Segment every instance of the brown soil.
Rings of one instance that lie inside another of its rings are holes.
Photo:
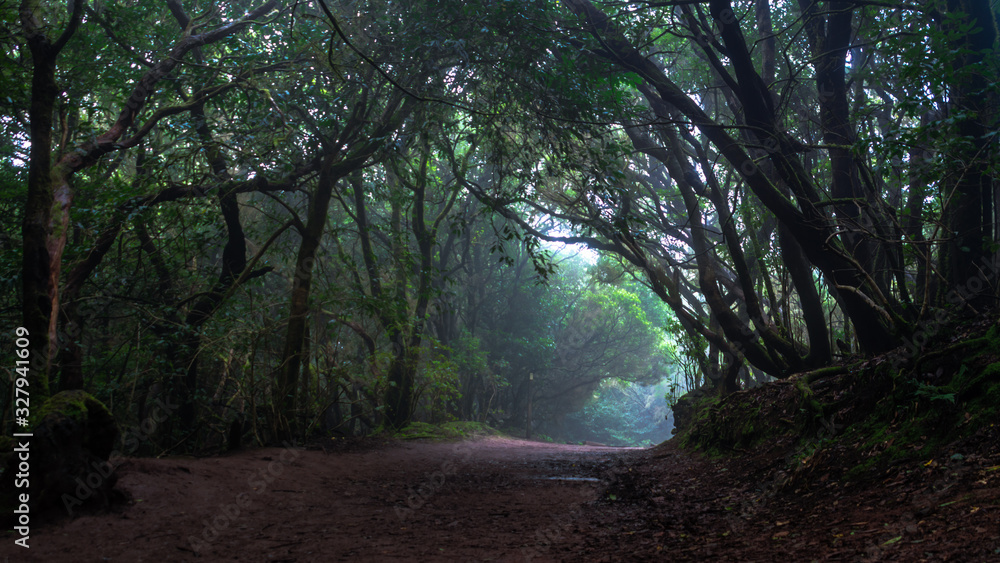
[[[119,487],[132,497],[130,503],[110,512],[32,528],[29,550],[14,546],[12,533],[0,539],[0,557],[29,562],[247,561],[252,562],[368,561],[622,561],[649,560],[788,561],[987,561],[1000,559],[1000,453],[994,451],[912,467],[899,467],[863,486],[814,477],[810,488],[776,470],[782,465],[764,454],[713,461],[667,445],[651,450],[546,444],[499,437],[458,443],[386,443],[333,441],[321,449],[261,449],[215,458],[133,459],[120,466]]]

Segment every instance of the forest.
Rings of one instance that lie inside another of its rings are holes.
[[[22,0],[0,2],[0,317],[6,386],[0,393],[4,438],[46,425],[52,413],[88,412],[81,463],[110,456],[195,456],[315,440],[356,440],[448,424],[552,442],[647,446],[665,441],[672,426],[696,427],[684,444],[748,450],[746,419],[788,407],[787,419],[834,429],[842,406],[869,403],[809,386],[886,365],[905,374],[872,392],[982,425],[995,413],[1000,247],[1000,3],[995,0],[876,1],[812,0],[515,1],[273,0]],[[855,391],[863,385],[843,382],[827,387]]]

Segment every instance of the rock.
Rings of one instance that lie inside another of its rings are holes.
[[[33,517],[48,512],[61,512],[72,516],[82,507],[96,506],[107,507],[113,497],[113,488],[117,478],[108,460],[118,436],[117,426],[110,411],[94,397],[81,390],[62,391],[51,397],[31,415],[32,438],[14,439],[17,444],[28,442],[28,477],[18,483],[16,477],[20,453],[15,451],[5,455],[3,460],[5,469],[0,479],[0,506],[3,510],[3,522],[14,513],[9,509],[20,494],[29,493],[29,506]],[[16,487],[26,481],[28,487]]]

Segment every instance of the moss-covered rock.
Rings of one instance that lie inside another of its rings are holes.
[[[32,414],[31,421],[37,437],[40,430],[45,437],[52,433],[55,439],[59,440],[71,436],[82,440],[82,446],[102,459],[106,461],[113,450],[118,434],[118,429],[110,410],[94,397],[82,390],[72,390],[58,393],[45,402],[42,407]]]
[[[12,515],[10,508],[19,494],[28,493],[32,514],[40,515],[54,510],[72,515],[81,507],[97,504],[106,507],[111,497],[116,478],[113,468],[107,462],[118,436],[117,426],[111,413],[102,403],[84,391],[74,390],[61,392],[51,397],[31,414],[31,438],[16,438],[16,450],[4,456],[3,473],[0,477],[0,506],[6,519]],[[29,469],[26,477],[17,478],[17,474],[25,475],[19,464],[25,460]]]

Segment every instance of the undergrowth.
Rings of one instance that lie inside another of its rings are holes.
[[[844,369],[833,375],[813,378],[797,377],[725,396],[700,398],[690,426],[678,436],[683,447],[715,456],[759,450],[781,450],[791,471],[807,472],[813,464],[835,457],[842,467],[841,480],[853,481],[892,465],[928,459],[938,455],[962,455],[959,444],[1000,419],[1000,328],[981,323],[941,335],[939,342],[915,358],[907,359],[899,350]],[[965,443],[964,448],[974,448],[975,444]]]
[[[411,440],[452,441],[480,437],[502,435],[499,431],[483,423],[467,421],[456,421],[440,424],[432,424],[421,422],[412,422],[397,432],[391,433],[382,431],[397,439]]]

